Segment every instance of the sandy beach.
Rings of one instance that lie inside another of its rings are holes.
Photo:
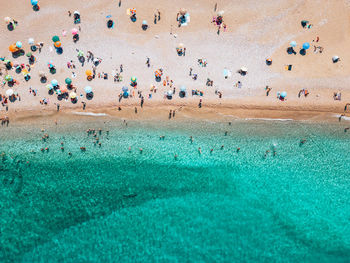
[[[15,74],[14,69],[6,71],[2,64],[2,78],[9,74],[20,83],[12,88],[21,98],[0,107],[0,117],[9,116],[12,120],[21,119],[25,116],[55,114],[58,102],[62,112],[82,111],[82,102],[86,103],[85,111],[112,113],[120,106],[122,110],[111,114],[126,118],[141,118],[149,115],[158,118],[167,118],[168,110],[183,108],[191,117],[207,118],[219,115],[230,115],[240,118],[284,118],[314,120],[325,120],[344,113],[345,103],[350,102],[349,77],[347,71],[350,55],[346,48],[350,42],[347,32],[349,15],[344,10],[350,9],[348,1],[290,1],[286,0],[272,1],[200,1],[178,1],[174,3],[170,1],[121,1],[121,5],[116,1],[91,1],[83,5],[77,1],[49,1],[40,3],[40,11],[33,11],[30,2],[15,1],[2,4],[2,16],[14,19],[19,23],[13,31],[8,31],[5,22],[1,28],[0,54],[13,63],[28,64],[28,56],[13,58],[7,47],[21,40],[25,53],[31,51],[27,40],[32,37],[36,43],[44,42],[41,52],[32,52],[36,60],[30,71],[31,80],[25,82],[23,74]],[[49,95],[46,85],[55,79],[61,87],[65,85],[65,78],[70,78],[77,94],[77,103],[73,104],[69,98],[58,101],[57,95]],[[89,50],[102,61],[96,68],[96,77],[91,81],[87,80],[85,72],[92,69],[92,63],[79,64],[77,50],[83,51],[85,57]],[[187,26],[178,27],[176,16],[181,8],[185,8],[190,16],[190,21]],[[220,10],[224,10],[223,21],[227,28],[217,33],[218,27],[211,22]],[[57,54],[51,38],[55,35],[59,36],[63,50],[63,54]],[[128,86],[131,97],[117,101],[123,86]],[[80,11],[81,24],[73,24],[73,15],[69,17],[68,12]],[[296,55],[285,52],[292,40],[297,42]],[[71,29],[80,27],[79,41],[73,43]],[[180,42],[186,47],[186,56],[178,56],[176,48]],[[85,86],[91,86],[94,95],[92,100],[85,99]],[[303,42],[311,43],[304,57],[298,53]],[[132,22],[126,11],[131,8],[136,8],[136,22]],[[163,69],[162,81],[156,83],[154,72],[159,68]],[[118,82],[113,81],[114,76],[123,64],[122,81]],[[176,87],[171,100],[164,98],[164,93]],[[137,89],[132,88],[129,83],[132,76],[137,77]],[[55,65],[56,73],[51,75],[47,65],[50,61]],[[180,98],[178,94],[182,86],[186,86],[186,98]],[[40,83],[39,71],[45,72],[47,83]],[[282,101],[277,98],[277,92],[286,92],[288,96]],[[245,66],[249,72],[244,76],[235,72]],[[308,20],[312,28],[302,28],[301,20]],[[173,82],[172,87],[162,85],[167,76]],[[109,18],[114,21],[114,28],[110,29],[105,25]],[[160,10],[161,19],[154,24],[153,17]],[[4,96],[9,88],[5,82],[0,91]],[[141,27],[143,19],[150,25],[145,32]],[[334,100],[333,92],[341,92],[341,100]],[[71,70],[66,64],[72,60],[77,68]],[[98,78],[98,73],[108,73],[108,79]],[[191,95],[192,90],[202,91],[203,96]],[[137,117],[130,113],[135,106],[139,108]],[[198,59],[206,60],[206,67],[198,65]],[[336,55],[340,57],[340,61],[334,64],[331,58]],[[226,79],[223,74],[224,68],[232,73]],[[144,96],[144,106],[141,111],[140,106],[140,96]],[[302,89],[308,92],[307,96],[297,96]],[[272,58],[272,66],[266,66],[266,58]],[[206,86],[207,77],[213,81],[213,86]],[[323,48],[322,53],[314,51],[314,46]],[[292,71],[285,70],[285,65],[292,65]],[[272,88],[267,97],[265,86]],[[36,96],[29,92],[29,87],[36,91]],[[157,93],[150,91],[151,86],[156,87]],[[48,105],[41,105],[39,100],[45,100]],[[242,85],[240,89],[236,85],[239,80]],[[145,65],[148,57],[151,66]],[[193,74],[197,74],[197,80],[192,79]],[[197,107],[202,99],[202,109]],[[192,75],[188,75],[192,67]],[[66,30],[66,36],[61,35]]]

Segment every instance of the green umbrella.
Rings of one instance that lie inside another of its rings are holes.
[[[27,57],[31,57],[32,55],[31,51],[30,53],[29,51],[26,55]]]
[[[12,79],[13,78],[9,75],[6,75],[5,78],[6,81],[11,81]]]
[[[133,76],[131,79],[132,82],[136,82],[137,80],[137,78]]]
[[[54,42],[60,41],[59,37],[57,36],[53,36],[52,39],[53,43]]]
[[[69,85],[73,82],[72,81],[70,78],[66,78],[65,81],[66,84]]]

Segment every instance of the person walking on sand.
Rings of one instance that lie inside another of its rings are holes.
[[[173,112],[172,117],[175,118],[175,110],[173,110]]]
[[[183,52],[184,57],[186,54],[186,47],[184,47]]]
[[[190,76],[192,76],[192,70],[194,69],[190,68],[189,75]]]
[[[57,112],[59,112],[60,108],[60,104],[58,102],[56,106],[57,106]]]
[[[121,63],[120,68],[120,73],[124,72],[123,71],[123,65]]]
[[[172,110],[170,110],[169,115],[169,121],[171,119],[172,115]]]
[[[143,107],[144,101],[144,97],[142,95],[140,105],[142,109]]]
[[[118,6],[121,7],[121,0],[119,0]]]
[[[157,24],[157,14],[155,12],[154,17],[154,24]]]
[[[86,107],[86,103],[84,102],[82,102],[83,108],[84,111]]]
[[[161,14],[159,10],[157,10],[158,16],[158,20],[159,22],[161,18],[160,15]]]
[[[202,106],[202,99],[200,99],[198,106],[200,109]]]
[[[137,114],[137,107],[135,107],[135,114]]]

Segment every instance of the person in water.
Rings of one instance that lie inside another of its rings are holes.
[[[198,150],[198,151],[201,156],[202,152],[201,147],[199,147]]]

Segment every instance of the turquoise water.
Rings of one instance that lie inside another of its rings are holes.
[[[77,124],[61,127],[49,127],[46,132],[50,135],[46,142],[41,140],[42,132],[37,128],[19,126],[0,130],[0,151],[5,153],[0,160],[0,262],[6,262],[349,262],[350,254],[350,132],[345,134],[343,124],[312,124],[292,122],[251,122],[215,123],[209,122],[187,123],[170,122],[160,123],[130,122],[127,127],[121,122],[101,122]],[[100,137],[101,147],[93,144],[94,138],[84,133],[87,127],[104,129]],[[50,147],[48,152],[40,152],[41,147]],[[301,138],[308,139],[304,145],[299,144]],[[64,153],[60,149],[60,142],[64,142]],[[86,152],[80,152],[81,145],[87,148]],[[193,136],[194,142],[190,141],[189,136]],[[197,151],[201,146],[202,154]],[[271,151],[264,157],[266,150]],[[237,146],[242,149],[237,153]]]

